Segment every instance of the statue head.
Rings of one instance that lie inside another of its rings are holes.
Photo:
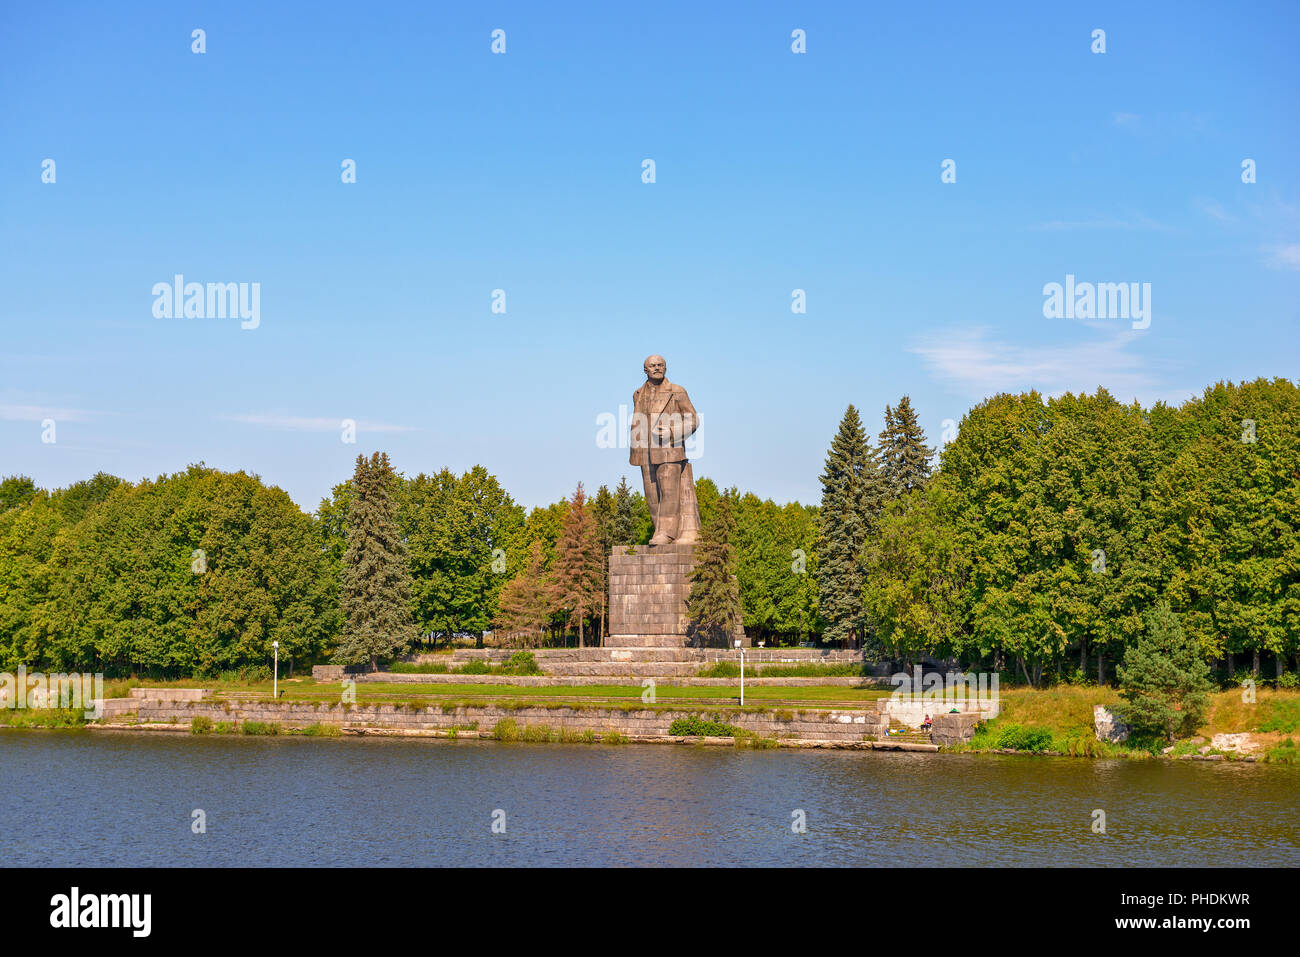
[[[647,357],[643,364],[643,369],[649,381],[657,385],[663,382],[666,375],[666,360],[660,355],[655,354]]]

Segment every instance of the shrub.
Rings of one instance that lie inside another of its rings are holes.
[[[194,716],[191,721],[191,733],[196,734],[210,734],[213,729],[213,723],[209,717],[205,716]]]
[[[469,675],[484,675],[489,674],[491,670],[487,663],[480,659],[476,659],[467,663],[458,670],[458,673]]]
[[[996,747],[1031,752],[1042,752],[1050,749],[1052,742],[1052,734],[1048,728],[1008,724],[997,730]]]
[[[1288,737],[1281,742],[1267,753],[1266,760],[1272,763],[1300,764],[1300,749],[1292,739]]]
[[[245,721],[241,727],[241,733],[245,735],[268,736],[274,736],[279,734],[281,730],[280,724],[276,722],[267,722]]]
[[[697,716],[675,719],[670,726],[668,734],[675,736],[714,736],[721,737],[737,735],[737,730],[734,726],[721,722],[702,719]]]
[[[544,673],[538,665],[532,651],[521,651],[513,653],[501,669],[501,672],[516,675],[540,675]]]

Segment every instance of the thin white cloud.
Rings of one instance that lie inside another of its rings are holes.
[[[1198,197],[1193,200],[1194,206],[1207,217],[1219,223],[1230,223],[1236,221],[1236,217],[1227,211],[1222,204],[1216,201],[1202,197]]]
[[[1036,231],[1112,230],[1174,232],[1173,227],[1145,216],[1139,216],[1132,219],[1123,219],[1115,218],[1071,221],[1067,220],[1054,220],[1031,225],[1029,229]]]
[[[266,413],[219,415],[220,420],[235,422],[277,430],[315,432],[337,432],[342,426],[345,417],[305,417]],[[354,420],[359,431],[374,432],[401,432],[416,431],[415,427],[362,420]]]
[[[1286,270],[1300,270],[1300,243],[1287,243],[1263,247],[1263,251],[1266,255],[1265,264],[1271,268]]]
[[[1068,392],[1094,392],[1100,385],[1124,402],[1135,397],[1145,402],[1166,396],[1156,375],[1147,367],[1145,359],[1131,348],[1142,334],[1127,327],[1113,330],[1079,327],[1089,338],[1067,345],[1045,345],[995,339],[987,327],[964,327],[938,331],[908,348],[921,357],[932,376],[969,397],[979,399],[1001,392],[1017,393],[1034,388],[1048,396]]]
[[[23,404],[0,404],[0,420],[38,422],[48,419],[58,421],[85,422],[100,414],[90,410]]]
[[[1141,120],[1141,115],[1127,112],[1117,112],[1113,114],[1113,118],[1116,125],[1128,128],[1134,128],[1138,126]]]

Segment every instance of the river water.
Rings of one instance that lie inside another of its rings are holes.
[[[7,866],[456,865],[807,865],[896,867],[922,865],[1300,865],[1300,767],[1250,764],[790,750],[755,751],[693,746],[535,744],[405,739],[247,738],[76,731],[0,731],[0,824]],[[195,810],[203,811],[207,833],[192,833]],[[1097,809],[1105,812],[1105,833],[1094,832]]]

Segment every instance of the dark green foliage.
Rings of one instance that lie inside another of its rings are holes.
[[[687,602],[688,613],[704,641],[711,644],[730,643],[731,636],[739,632],[741,625],[741,609],[736,567],[736,550],[732,542],[736,534],[733,506],[734,494],[728,491],[714,502],[709,519],[704,522],[695,552],[696,564],[690,574],[690,590]]]
[[[1195,642],[1186,635],[1167,602],[1161,601],[1146,615],[1146,629],[1128,649],[1118,670],[1122,695],[1128,703],[1122,718],[1138,733],[1160,734],[1170,739],[1181,734],[1191,734],[1202,724],[1208,704],[1208,695],[1212,687],[1208,669]]]
[[[998,728],[994,746],[1019,751],[1039,752],[1050,750],[1052,743],[1052,732],[1047,728],[1010,724]]]
[[[723,737],[733,736],[737,735],[737,729],[732,725],[726,723],[704,719],[696,716],[676,719],[671,723],[668,733],[674,736],[700,736]]]
[[[0,481],[0,512],[23,506],[38,497],[42,494],[30,477],[18,475],[8,477]]]
[[[935,450],[925,444],[925,435],[918,422],[909,397],[904,395],[896,408],[885,407],[885,429],[879,434],[878,461],[885,489],[891,498],[897,498],[924,487],[931,474],[930,462]]]
[[[865,542],[884,499],[883,483],[856,407],[849,405],[829,451],[821,478],[822,489],[817,579],[820,591],[819,612],[826,623],[823,638],[828,641],[856,644],[863,639],[867,623],[862,597],[864,578],[861,556]]]
[[[396,520],[396,508],[393,496],[397,480],[386,453],[374,453],[369,460],[358,455],[353,482],[354,496],[347,515],[348,543],[342,566],[342,610],[345,621],[334,661],[343,664],[369,663],[372,670],[377,670],[379,658],[398,656],[407,650],[416,634],[411,612],[410,574],[405,549]]]
[[[133,486],[104,474],[0,515],[0,666],[99,671],[115,674],[138,670],[159,676],[212,675],[232,668],[269,665],[272,641],[279,640],[281,664],[319,653],[338,628],[336,587],[311,522],[283,492],[243,473],[223,473],[200,466]]]

